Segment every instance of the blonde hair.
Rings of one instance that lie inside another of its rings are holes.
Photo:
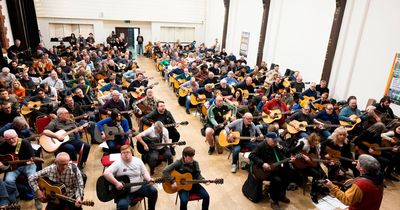
[[[327,138],[329,139],[335,144],[337,144],[338,139],[338,135],[341,134],[345,134],[346,138],[345,137],[344,143],[347,144],[348,142],[347,136],[348,136],[347,130],[342,126],[341,126],[337,128],[336,128],[332,134]]]

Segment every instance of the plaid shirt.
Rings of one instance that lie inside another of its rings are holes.
[[[155,110],[156,109],[158,100],[157,100],[153,98],[151,98],[145,97],[140,103],[147,107],[149,107],[153,110]],[[134,103],[132,106],[133,109],[135,113],[138,113],[140,109],[137,105],[137,104]],[[147,114],[149,113],[145,113],[143,114]]]
[[[76,174],[72,168],[72,164],[69,164],[67,169],[61,173],[57,170],[57,165],[53,164],[49,166],[29,177],[29,183],[32,188],[35,192],[38,190],[38,184],[37,179],[40,177],[48,177],[51,181],[64,184],[66,188],[66,192],[65,195],[69,197],[79,198],[83,198],[84,192],[84,185],[82,177],[80,170],[76,167]]]

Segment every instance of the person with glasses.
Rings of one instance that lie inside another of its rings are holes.
[[[232,173],[236,173],[238,165],[239,155],[240,151],[242,147],[247,147],[253,149],[256,147],[256,136],[258,136],[262,139],[264,137],[259,128],[252,122],[253,120],[253,115],[248,112],[244,114],[242,119],[238,119],[232,122],[225,127],[225,131],[227,135],[227,141],[232,143],[235,139],[234,135],[230,133],[234,131],[235,131],[240,133],[240,137],[251,137],[250,141],[242,140],[237,145],[233,145],[232,150],[232,162],[231,171]]]
[[[331,104],[329,103],[325,105],[325,109],[317,113],[318,114],[314,117],[313,121],[319,124],[328,124],[328,126],[325,126],[321,133],[322,137],[326,138],[330,136],[332,131],[333,127],[329,127],[329,125],[339,125],[339,118],[335,111],[334,110],[334,106]]]

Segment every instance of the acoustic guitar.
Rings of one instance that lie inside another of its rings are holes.
[[[185,97],[191,93],[193,91],[192,88],[179,88],[178,93],[179,96],[181,97]]]
[[[61,130],[60,130],[54,133],[58,135],[61,135],[65,138],[62,140],[58,140],[60,139],[50,137],[45,135],[42,135],[39,139],[39,143],[46,152],[51,153],[55,152],[61,145],[70,140],[69,135],[70,134],[75,132],[88,126],[88,123],[86,123],[81,126],[73,129],[69,131]]]
[[[138,186],[143,185],[150,183],[146,181],[130,183],[130,178],[126,175],[123,176],[115,177],[116,179],[117,180],[123,184],[123,189],[120,190],[116,189],[115,185],[106,180],[104,176],[100,176],[97,180],[96,185],[96,191],[98,199],[103,202],[107,202],[115,198],[121,197],[126,195],[130,193],[130,188],[134,186]],[[166,180],[163,178],[158,179],[154,180],[154,183],[162,183]]]
[[[252,95],[253,97],[253,95],[257,95],[257,93],[248,93],[250,92],[246,89],[242,89],[241,88],[237,89],[242,91],[242,97],[243,99],[247,99],[248,97]]]
[[[173,84],[174,89],[178,89],[180,86],[182,84],[188,80],[184,79],[176,79],[178,80],[174,79]]]
[[[159,141],[159,138],[142,137],[143,141],[148,145],[149,149],[154,148],[161,146],[171,146],[175,145],[179,146],[186,145],[186,143],[185,141],[181,141],[169,143],[154,143]],[[143,145],[141,143],[137,143],[136,147],[137,147],[138,152],[141,154],[146,154],[148,151],[145,150]]]
[[[311,96],[312,97],[308,96],[303,96],[303,100],[300,99],[300,106],[303,107],[311,102],[315,101],[316,100],[315,97]]]
[[[88,116],[94,115],[98,113],[98,110],[96,110],[94,111],[85,113],[85,114],[73,117],[72,120],[76,120],[84,118],[87,116],[90,117]],[[84,104],[83,106],[85,106]]]
[[[46,202],[50,202],[55,204],[59,204],[61,199],[62,200],[72,203],[76,203],[76,200],[70,197],[64,195],[66,192],[66,188],[64,184],[56,183],[52,181],[46,177],[40,177],[38,180],[39,189],[43,192],[46,198]],[[82,200],[81,205],[90,206],[94,206],[94,202],[92,201],[83,201]]]
[[[287,129],[290,134],[295,134],[301,131],[303,131],[305,132],[307,127],[315,127],[318,125],[307,125],[309,124],[305,121],[300,121],[300,122],[296,120],[292,120],[291,122],[287,124]],[[296,129],[297,126],[300,129]]]
[[[148,87],[142,86],[141,86],[135,89],[139,91],[139,93],[136,91],[130,91],[131,96],[136,99],[140,98],[141,97],[145,94],[144,90],[148,88],[153,88],[154,86],[159,84],[159,82],[156,82],[152,84],[147,86]]]
[[[302,150],[302,154],[307,156],[310,160],[308,161],[305,160],[304,157],[298,158],[293,161],[293,164],[295,168],[299,169],[303,169],[309,167],[314,167],[314,168],[318,166],[320,162],[324,163],[328,163],[331,161],[329,160],[321,159],[315,154],[311,153],[307,153],[303,151]]]
[[[388,150],[392,150],[400,147],[398,146],[381,147],[378,143],[369,143],[365,141],[360,142],[369,148],[373,149],[374,151],[373,155],[381,155],[382,153],[382,151]],[[360,155],[363,154],[370,154],[369,151],[362,150],[360,147],[357,147],[358,152]]]
[[[258,179],[259,180],[264,180],[262,181],[268,180],[269,175],[270,173],[279,169],[281,165],[291,160],[290,156],[289,158],[286,158],[277,162],[271,163],[269,163],[270,167],[270,169],[269,170],[265,170],[262,166],[259,166],[255,164],[253,164],[251,172],[252,170],[254,177]],[[295,157],[296,159],[301,158],[302,158],[302,154],[300,153],[298,154],[296,154]]]
[[[267,114],[263,112],[262,115],[265,116],[267,117],[263,118],[264,123],[266,123],[270,124],[276,121],[281,119],[283,115],[291,114],[291,111],[282,112],[280,109],[273,109],[275,110],[270,110],[270,113],[274,114],[273,115],[273,117],[270,117],[269,114]]]
[[[355,160],[351,158],[344,157],[342,156],[340,151],[338,150],[336,150],[328,146],[324,148],[326,149],[325,150],[328,155],[329,155],[329,159],[333,161],[338,162],[341,160],[352,162],[356,161]]]
[[[22,106],[21,109],[21,113],[22,115],[26,115],[30,113],[34,110],[40,110],[41,106],[49,105],[53,103],[54,102],[44,103],[40,102],[42,101],[29,101],[27,104]]]
[[[7,155],[0,155],[0,161],[4,166],[3,170],[8,170],[12,171],[14,170],[20,165],[26,164],[27,162],[32,161],[36,163],[44,163],[44,160],[40,158],[34,157],[30,160],[17,160],[19,159],[15,158],[15,155],[9,154],[5,154]]]
[[[95,141],[100,143],[106,141],[111,140],[115,140],[115,137],[118,136],[125,136],[125,137],[129,136],[133,136],[133,132],[131,130],[126,133],[122,130],[115,126],[109,126],[105,124],[104,126],[103,124],[103,128],[105,135],[105,139],[102,139],[101,134],[101,133],[97,127],[95,129],[94,133],[94,137]]]
[[[222,130],[219,135],[218,140],[219,145],[223,147],[225,147],[233,145],[237,145],[239,144],[241,140],[250,140],[253,138],[251,137],[246,137],[240,136],[240,132],[235,131],[228,133],[227,134],[226,130]],[[231,133],[234,137],[234,140],[231,142],[228,141],[228,137]],[[256,137],[256,140],[262,140],[265,138]]]
[[[120,115],[127,114],[131,115],[133,112],[132,110],[127,110],[129,111],[121,111],[118,113],[122,114]],[[104,119],[108,117],[108,115],[106,114],[101,114],[100,117],[102,119]],[[108,110],[106,111],[110,111],[112,110]]]
[[[346,130],[349,131],[353,130],[356,125],[362,122],[361,118],[354,114],[349,117],[349,118],[353,120],[355,120],[355,122],[354,123],[350,121],[349,122],[341,120],[339,121],[340,125],[345,126]]]
[[[176,188],[172,187],[173,182],[163,182],[163,188],[166,193],[171,194],[175,193],[181,190],[189,191],[192,189],[192,185],[194,184],[203,183],[208,183],[222,184],[224,183],[224,179],[207,180],[193,180],[192,175],[191,173],[186,173],[182,174],[175,170],[174,170],[172,171],[171,171],[170,175],[176,183]]]
[[[196,106],[202,103],[205,103],[207,99],[206,97],[207,96],[203,94],[199,94],[197,97],[192,93],[190,96],[190,101],[192,105]]]
[[[189,122],[187,121],[183,121],[178,123],[164,124],[165,129],[166,128],[171,127],[176,127],[174,126],[180,125],[185,126],[189,124]],[[145,130],[151,127],[153,125],[149,125],[143,124],[143,130]]]

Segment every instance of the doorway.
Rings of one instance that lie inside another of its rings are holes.
[[[128,47],[133,47],[133,49],[136,49],[137,43],[136,38],[140,32],[140,28],[136,27],[115,27],[115,32],[117,37],[118,37],[122,36],[127,43],[128,43]]]

